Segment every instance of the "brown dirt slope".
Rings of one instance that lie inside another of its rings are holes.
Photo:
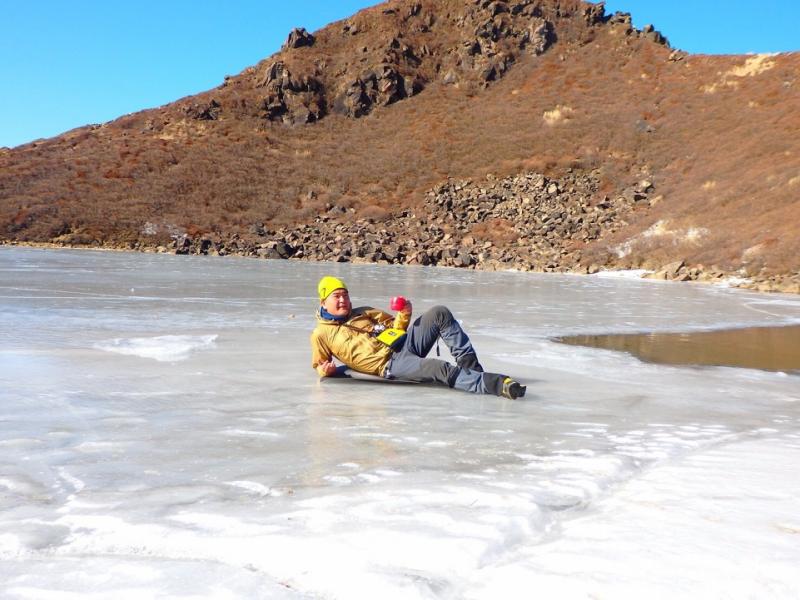
[[[688,55],[670,48],[657,31],[636,31],[624,15],[604,15],[601,6],[575,0],[390,0],[312,34],[295,31],[282,51],[204,93],[106,123],[79,128],[58,137],[0,151],[0,241],[152,246],[183,236],[252,237],[262,230],[305,225],[332,206],[346,208],[340,219],[378,218],[407,209],[422,209],[426,192],[447,180],[537,172],[556,178],[567,171],[593,173],[599,180],[595,205],[647,178],[654,185],[645,207],[628,214],[624,223],[580,248],[581,262],[621,267],[662,265],[677,259],[755,274],[800,273],[800,53],[745,56]],[[525,239],[508,242],[522,248]]]

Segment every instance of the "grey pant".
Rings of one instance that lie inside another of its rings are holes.
[[[456,366],[446,361],[426,357],[440,336],[457,362],[463,355],[476,354],[469,339],[450,311],[445,306],[435,306],[417,318],[409,328],[402,349],[394,353],[387,366],[386,374],[387,378],[396,378],[421,382],[438,382],[460,390],[476,393],[495,393],[495,390],[487,388],[483,373]]]

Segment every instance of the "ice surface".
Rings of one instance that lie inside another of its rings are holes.
[[[800,300],[700,285],[666,285],[629,279],[111,253],[0,248],[0,598],[532,598],[795,598],[800,596],[800,474],[800,376],[740,369],[647,365],[626,354],[557,344],[550,337],[572,334],[800,323]],[[316,280],[327,272],[346,279],[355,302],[384,307],[399,293],[413,300],[415,312],[446,303],[464,324],[488,370],[512,373],[530,386],[523,402],[476,396],[430,386],[319,382],[308,364]]]

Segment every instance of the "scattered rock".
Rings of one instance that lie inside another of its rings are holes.
[[[447,71],[442,79],[442,83],[446,85],[452,85],[458,82],[458,77],[456,73],[453,69]]]
[[[789,274],[769,275],[757,275],[742,283],[738,286],[762,292],[779,293],[787,293],[800,294],[800,273]]]
[[[621,24],[632,25],[632,18],[630,13],[620,12],[622,11],[617,11],[612,15],[608,17],[608,22],[615,24]]]
[[[624,217],[639,206],[622,196],[612,199],[598,193],[600,172],[570,173],[557,180],[535,172],[500,179],[490,176],[484,181],[450,180],[429,191],[419,214],[406,209],[377,223],[367,219],[353,220],[349,212],[331,209],[307,225],[270,231],[261,223],[250,228],[253,243],[240,239],[223,240],[176,238],[173,249],[177,253],[201,253],[224,252],[276,259],[452,266],[458,268],[497,270],[512,268],[525,271],[563,272],[567,271],[598,272],[602,265],[581,266],[581,252],[576,247],[600,238],[624,223]]]
[[[686,52],[679,50],[673,50],[670,54],[668,58],[669,61],[674,62],[682,61],[687,56]]]

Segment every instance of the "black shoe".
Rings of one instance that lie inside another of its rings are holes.
[[[458,367],[464,369],[477,372],[483,372],[483,368],[480,364],[475,353],[469,353],[462,356],[456,360]]]
[[[489,373],[484,373],[483,378],[484,384],[488,392],[505,398],[514,399],[524,396],[526,391],[526,386],[523,386],[510,377],[501,374]]]
[[[501,393],[499,395],[509,399],[516,399],[524,396],[527,388],[516,381],[509,377],[506,377],[503,381]]]

